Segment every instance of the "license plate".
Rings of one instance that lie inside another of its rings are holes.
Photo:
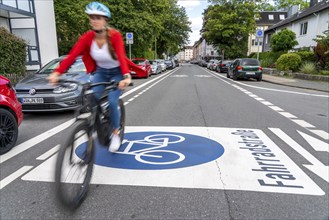
[[[132,71],[129,73],[132,75],[136,75],[136,72]]]
[[[246,72],[246,75],[255,75],[255,72]]]
[[[42,98],[23,98],[22,101],[23,104],[31,104],[40,103],[44,103],[44,99]]]

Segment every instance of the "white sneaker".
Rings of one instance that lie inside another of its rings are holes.
[[[117,152],[119,149],[121,145],[121,140],[119,135],[117,134],[113,134],[111,140],[110,146],[109,147],[109,151],[113,153]]]

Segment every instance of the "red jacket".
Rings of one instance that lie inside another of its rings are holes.
[[[74,46],[71,50],[67,57],[62,61],[55,71],[56,71],[62,74],[72,65],[78,56],[82,55],[82,59],[86,67],[87,74],[93,72],[96,70],[96,63],[92,57],[91,58],[90,51],[91,45],[95,35],[95,31],[88,31],[82,35]],[[120,32],[114,29],[110,29],[109,32],[110,36],[110,40],[117,56],[120,66],[123,75],[131,72],[128,67],[127,60],[130,60],[126,56],[124,44],[122,37]],[[136,68],[136,65],[133,65],[132,68]]]

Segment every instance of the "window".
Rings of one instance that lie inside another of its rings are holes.
[[[280,16],[279,14],[280,20],[284,20],[285,19],[285,15],[284,14],[280,14]]]
[[[269,20],[274,20],[274,15],[273,14],[269,14],[269,16],[268,14]]]
[[[306,23],[301,23],[300,26],[300,35],[306,35],[307,33],[308,22],[304,22]]]

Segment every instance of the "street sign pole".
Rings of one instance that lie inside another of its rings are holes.
[[[129,44],[129,58],[131,61],[131,44]]]
[[[256,31],[256,35],[257,49],[258,47],[257,52],[257,60],[259,60],[259,47],[260,41],[263,37],[264,32],[262,31],[264,30],[259,29],[257,30]]]
[[[129,59],[131,59],[131,46],[133,43],[133,33],[129,32],[127,33],[126,34],[126,42],[129,46]]]
[[[256,38],[257,43],[258,47],[257,54],[257,60],[259,60],[259,38]]]

